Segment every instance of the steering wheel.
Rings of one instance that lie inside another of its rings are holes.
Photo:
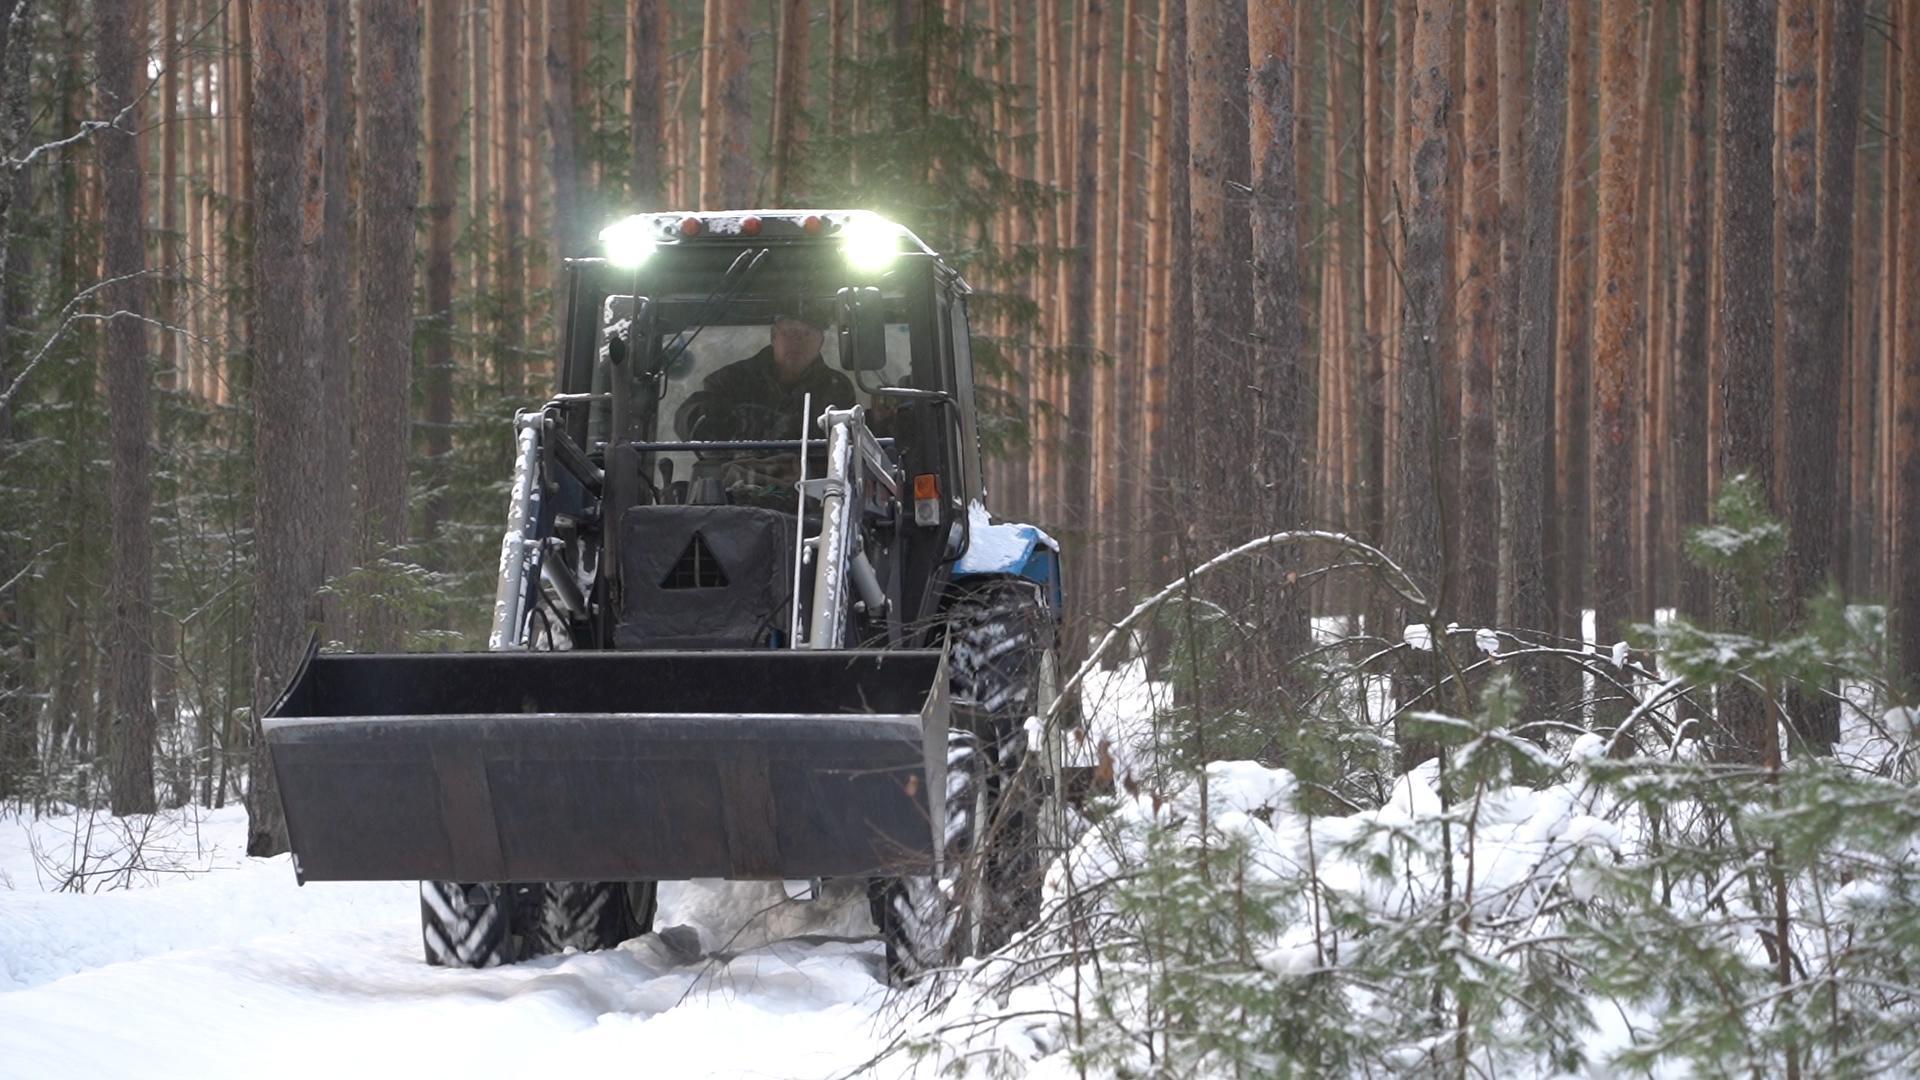
[[[688,399],[681,409],[675,426],[688,441],[724,441],[741,438],[739,431],[777,431],[784,419],[774,408],[755,402],[730,402],[708,391],[701,391]],[[710,451],[695,450],[696,457],[703,460],[709,456]]]

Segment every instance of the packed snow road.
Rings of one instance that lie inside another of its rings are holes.
[[[432,968],[422,963],[416,887],[398,883],[295,885],[287,859],[244,858],[244,814],[229,808],[140,819],[0,816],[0,1078],[471,1075],[535,1066],[541,1075],[612,1075],[638,1068],[650,1076],[823,1077],[859,1072],[898,1022],[862,893],[791,903],[777,885],[663,885],[657,931],[611,952],[558,957],[481,971]]]

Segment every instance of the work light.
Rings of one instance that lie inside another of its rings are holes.
[[[606,259],[615,266],[629,269],[637,267],[651,255],[657,244],[652,234],[650,221],[646,216],[636,215],[625,218],[605,227],[599,235]]]
[[[876,273],[885,269],[892,263],[899,251],[900,229],[893,223],[872,213],[856,213],[848,216],[841,231],[842,244],[849,266],[857,272]]]

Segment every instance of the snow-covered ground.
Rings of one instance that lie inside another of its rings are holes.
[[[655,932],[609,952],[558,957],[483,971],[436,969],[421,961],[417,889],[412,883],[296,883],[288,858],[247,859],[244,811],[231,807],[120,820],[102,814],[0,815],[0,1078],[471,1075],[524,1068],[529,1074],[789,1078],[858,1075],[901,1025],[902,1000],[888,989],[863,890],[841,887],[814,901],[788,901],[778,884],[676,883],[663,885]],[[1137,669],[1089,681],[1088,700],[1105,721],[1151,709]],[[1095,731],[1125,757],[1138,740],[1135,732],[1109,727]],[[911,1061],[893,1060],[886,1072],[911,1071]]]
[[[605,1066],[602,1076],[637,1068],[652,1076],[809,1077],[856,1071],[886,1035],[888,996],[863,897],[831,896],[810,903],[783,902],[779,886],[690,883],[664,887],[657,932],[608,953],[559,957],[489,971],[439,970],[421,962],[416,888],[409,883],[295,884],[287,858],[246,859],[244,813],[230,808],[131,821],[149,840],[142,861],[155,869],[114,879],[108,892],[56,892],[73,865],[74,837],[91,834],[104,872],[127,865],[126,823],[101,816],[0,817],[0,1077],[140,1077],[471,1075],[504,1067],[565,1076],[572,1067]]]

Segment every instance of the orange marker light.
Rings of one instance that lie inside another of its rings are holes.
[[[699,235],[703,228],[703,224],[698,217],[689,216],[682,219],[679,225],[680,231],[684,236],[691,237]]]
[[[740,230],[741,234],[749,237],[756,236],[760,233],[762,225],[761,218],[750,216],[743,219],[740,224]]]
[[[914,509],[914,521],[917,526],[930,527],[939,525],[939,489],[937,473],[916,474],[913,481]]]
[[[808,234],[819,234],[825,225],[821,217],[817,215],[810,215],[802,220],[802,230]]]

